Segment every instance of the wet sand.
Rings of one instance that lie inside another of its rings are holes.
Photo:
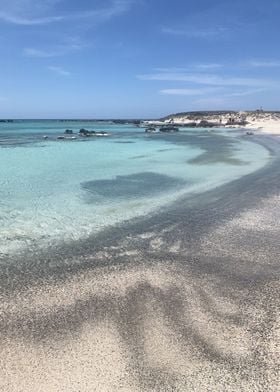
[[[111,229],[89,240],[75,243],[71,246],[50,249],[46,254],[27,254],[16,260],[3,260],[0,267],[1,297],[0,322],[1,343],[0,368],[0,390],[5,392],[78,391],[277,391],[279,385],[280,355],[279,303],[280,249],[280,146],[271,137],[255,138],[272,150],[271,163],[257,172],[198,196],[186,198],[150,217],[140,218]]]

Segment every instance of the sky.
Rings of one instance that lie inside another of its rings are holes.
[[[280,110],[280,56],[279,49],[280,29],[279,25],[280,0],[73,0],[0,0],[0,118],[157,118],[173,113],[195,110],[253,110],[262,107],[266,110]]]

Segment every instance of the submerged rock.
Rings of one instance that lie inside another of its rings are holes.
[[[164,132],[169,133],[178,132],[179,130],[179,128],[178,127],[167,125],[169,126],[164,126],[159,129],[160,132]]]
[[[80,129],[79,134],[81,136],[90,137],[94,136],[98,137],[103,136],[108,136],[109,134],[108,132],[102,131],[96,131],[92,130],[92,131],[84,129]]]
[[[81,130],[80,128],[79,135],[84,136],[90,136],[95,135],[95,131],[91,131],[83,128]]]
[[[146,128],[145,131],[147,133],[157,133],[160,132],[156,129],[158,128],[152,127],[148,127],[150,128]]]

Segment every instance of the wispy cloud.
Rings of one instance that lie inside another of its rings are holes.
[[[58,51],[53,51],[41,50],[33,48],[26,48],[23,50],[23,54],[28,57],[43,58],[49,58],[59,56],[65,53]]]
[[[71,16],[69,17],[74,19],[81,18],[89,18],[99,22],[105,21],[112,18],[113,17],[118,16],[128,11],[132,5],[137,1],[135,0],[113,0],[110,7],[99,9],[93,10],[89,10],[82,13]]]
[[[48,70],[49,70],[54,73],[61,76],[70,76],[72,73],[68,71],[61,67],[55,66],[48,66]]]
[[[69,14],[51,15],[46,16],[42,14],[42,10],[52,13],[55,3],[59,2],[59,0],[50,1],[37,0],[37,7],[34,7],[34,0],[12,0],[9,2],[4,0],[2,6],[0,13],[0,20],[9,23],[26,26],[43,25],[57,22],[68,21],[72,21],[78,19],[83,19],[87,18],[91,20],[92,23],[97,23],[105,21],[122,14],[128,10],[134,2],[134,0],[112,0],[111,4],[107,7],[96,9],[90,9],[83,12]],[[46,2],[50,6],[46,8]]]
[[[222,76],[214,74],[190,73],[166,73],[162,72],[164,73],[146,74],[137,76],[139,80],[162,81],[187,82],[197,84],[209,85],[218,86],[241,86],[262,87],[275,86],[275,81],[267,79],[255,78],[236,77],[228,76]]]
[[[29,26],[34,25],[40,25],[47,24],[55,22],[58,22],[64,19],[66,19],[62,16],[57,16],[42,18],[34,18],[34,19],[22,17],[23,16],[10,15],[9,13],[1,12],[0,13],[0,20],[2,19],[3,21],[14,24],[21,25]]]
[[[174,95],[193,96],[202,95],[216,93],[221,91],[221,88],[180,88],[178,89],[166,89],[160,90],[160,93],[166,95]]]
[[[243,97],[280,89],[280,80],[275,80],[267,78],[236,76],[225,72],[223,64],[217,63],[203,63],[190,65],[189,68],[161,68],[161,72],[157,72],[148,74],[138,75],[137,78],[141,80],[149,81],[168,82],[169,86],[172,81],[175,87],[161,88],[158,92],[163,95],[191,97],[196,100],[197,104],[207,103],[207,99],[217,99],[217,103],[222,100],[230,102],[235,97]],[[219,73],[202,72],[211,70],[222,69]],[[194,72],[186,72],[192,68]]]
[[[70,43],[59,45],[45,49],[29,48],[24,48],[23,53],[23,55],[27,57],[42,58],[49,58],[53,57],[62,56],[72,52],[80,51],[90,46],[77,40],[72,40],[72,42]]]
[[[223,27],[218,27],[210,29],[205,29],[185,28],[181,28],[164,27],[161,29],[162,33],[163,33],[175,36],[179,36],[189,38],[193,38],[208,39],[222,37],[228,30],[227,28]]]
[[[198,64],[194,63],[195,64],[188,64],[187,66],[183,67],[179,67],[159,68],[155,68],[154,70],[155,72],[166,73],[184,73],[195,72],[199,71],[200,72],[212,70],[216,69],[220,69],[224,67],[224,65],[219,63],[202,63]]]
[[[216,69],[223,68],[224,66],[223,64],[217,63],[207,63],[203,64],[195,64],[194,67],[200,70],[205,70]]]
[[[64,17],[61,15],[52,15],[50,14],[56,4],[62,0],[35,0],[37,1],[29,0],[1,0],[0,19],[1,20],[8,23],[27,26],[30,25],[36,25],[47,24],[61,21]]]
[[[219,98],[239,97],[253,95],[267,90],[265,88],[253,89],[248,89],[246,90],[229,92],[227,87],[214,87],[212,88],[183,88],[169,89],[165,89],[159,90],[160,94],[168,95],[189,96],[203,96],[219,94]]]
[[[253,61],[249,61],[246,63],[244,64],[250,67],[259,68],[267,68],[280,67],[280,61],[263,61],[251,60]]]
[[[266,91],[266,89],[264,88],[260,88],[258,89],[252,89],[243,91],[239,91],[226,94],[227,97],[240,97],[244,96],[253,95],[262,92]]]

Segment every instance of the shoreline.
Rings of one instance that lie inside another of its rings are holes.
[[[119,199],[111,203],[117,209],[108,219],[103,211],[106,211],[106,203],[101,202],[87,210],[82,203],[78,204],[66,213],[63,209],[62,202],[59,210],[56,205],[56,200],[60,200],[59,194],[47,204],[52,205],[53,211],[49,211],[46,204],[45,217],[47,223],[44,228],[40,228],[43,223],[42,219],[36,219],[36,213],[33,220],[34,209],[32,209],[17,220],[15,219],[14,224],[9,231],[9,223],[0,242],[0,260],[28,249],[36,252],[38,248],[46,248],[61,243],[71,243],[74,239],[78,240],[103,230],[107,227],[132,219],[137,216],[151,215],[157,210],[163,208],[186,194],[198,194],[256,170],[261,166],[265,165],[269,157],[267,150],[260,147],[248,139],[233,135],[228,131],[222,134],[211,134],[202,131],[203,139],[197,135],[184,132],[170,136],[166,135],[141,135],[149,150],[149,144],[157,143],[158,147],[154,147],[157,161],[155,170],[152,165],[145,165],[145,160],[137,161],[140,165],[138,170],[143,172],[142,180],[148,184],[149,180],[145,172],[150,170],[168,175],[173,182],[173,186],[163,192],[158,192],[150,198],[143,193],[139,198],[138,208],[129,210],[130,199],[123,201]],[[169,161],[172,169],[178,160],[178,167],[169,174],[167,166],[164,171],[158,170],[159,160],[164,164]],[[201,179],[196,180],[192,173],[197,167],[199,172],[209,173]],[[75,227],[71,226],[68,216],[70,212],[75,219]],[[90,204],[90,192],[87,190],[78,197],[87,197]],[[189,156],[189,151],[196,151],[197,155],[193,161]],[[73,187],[70,199],[74,192],[80,192],[84,188]],[[218,166],[225,166],[224,172],[215,173]],[[75,146],[71,145],[68,150],[75,151],[72,156],[78,153]],[[53,222],[49,225],[52,213],[59,225]],[[39,211],[44,211],[45,203],[41,202]],[[134,179],[128,176],[127,181],[137,181],[137,175]],[[49,181],[49,173],[45,173],[45,182]],[[171,151],[171,157],[165,156],[166,151]],[[158,178],[154,174],[153,185]],[[83,175],[78,179],[82,185]],[[237,149],[230,150],[234,143]],[[51,167],[50,173],[55,171],[55,167]],[[31,222],[25,226],[22,221]],[[90,172],[86,178],[90,179]],[[130,157],[134,158],[133,151]],[[8,157],[10,152],[6,151]],[[21,230],[16,231],[19,226]],[[177,148],[178,153],[174,154]],[[115,186],[114,181],[111,186]]]
[[[246,130],[260,131],[261,133],[274,135],[276,136],[280,136],[280,112],[275,112],[271,111],[267,112],[262,110],[258,110],[254,111],[219,111],[191,112],[172,114],[158,121],[146,121],[147,124],[152,123],[160,125],[172,124],[183,127],[190,127],[193,125],[197,127],[210,127]]]
[[[36,255],[22,264],[1,266],[2,317],[0,325],[2,349],[0,386],[7,392],[47,390],[67,392],[95,390],[108,392],[117,390],[130,391],[215,390],[219,391],[262,390],[276,391],[279,338],[277,330],[279,310],[278,296],[280,271],[278,257],[280,251],[278,222],[280,217],[279,205],[280,145],[272,137],[256,136],[274,152],[274,157],[269,164],[255,172],[196,197],[183,199],[155,216],[142,218],[108,230],[98,237],[77,243],[67,249],[54,249],[48,254]]]
[[[271,164],[271,160],[268,160],[265,164],[256,170],[237,178],[227,182],[220,183],[205,190],[196,192],[185,192],[176,197],[176,199],[170,201],[166,204],[160,205],[148,213],[141,215],[132,217],[108,226],[104,226],[101,230],[94,232],[87,237],[83,237],[67,242],[62,243],[58,242],[51,245],[53,246],[32,248],[32,252],[35,258],[50,260],[52,256],[54,259],[58,254],[61,259],[64,257],[64,252],[67,257],[74,252],[76,257],[83,256],[83,249],[90,250],[92,244],[94,244],[92,251],[96,251],[95,244],[101,242],[104,246],[108,246],[107,236],[110,238],[109,243],[112,239],[112,233],[115,238],[114,233],[120,230],[121,233],[127,232],[139,224],[141,227],[161,219],[162,216],[165,216],[177,209],[179,203],[180,209],[189,208],[188,203],[192,206],[196,199],[205,201],[209,195],[215,194],[224,189],[231,188],[231,184],[236,184],[259,173],[267,170]],[[268,151],[273,160],[279,151],[279,165],[280,163],[280,144],[275,145],[274,140],[279,141],[272,135],[255,135],[253,139],[250,138],[250,143],[255,143],[260,145]],[[5,264],[5,258],[11,265],[15,259],[17,265],[22,260],[30,258],[30,252],[23,249],[16,253],[5,254],[5,257],[0,258],[0,266]],[[75,249],[78,249],[78,253],[75,253]]]
[[[268,161],[264,166],[257,170],[227,183],[225,183],[198,194],[187,194],[166,205],[155,210],[153,214],[135,217],[105,228],[101,231],[93,234],[88,237],[72,241],[71,244],[56,244],[49,249],[39,248],[33,252],[34,257],[27,251],[17,254],[7,255],[7,263],[3,259],[0,264],[0,283],[1,290],[5,285],[5,279],[10,284],[8,277],[10,273],[19,277],[18,281],[22,280],[24,270],[31,267],[31,271],[27,271],[27,276],[36,275],[40,274],[41,267],[43,267],[43,275],[47,277],[50,272],[56,274],[59,270],[52,261],[58,258],[58,264],[62,263],[62,271],[65,266],[63,262],[65,258],[67,267],[71,272],[76,270],[76,262],[71,262],[71,259],[80,258],[85,261],[86,269],[88,263],[91,268],[93,260],[92,255],[112,246],[117,249],[117,243],[125,236],[139,235],[143,231],[147,231],[146,227],[152,226],[161,226],[163,231],[166,224],[170,225],[172,220],[175,226],[177,218],[184,215],[185,210],[190,211],[194,208],[199,209],[201,205],[205,206],[209,204],[210,209],[212,200],[219,201],[214,203],[215,209],[219,209],[220,194],[222,194],[224,199],[228,198],[232,198],[237,188],[241,190],[247,186],[247,182],[259,181],[267,176],[271,176],[275,168],[280,175],[280,145],[279,140],[272,135],[256,135],[253,140],[267,149],[270,153],[272,157],[272,161]],[[273,185],[276,189],[269,188],[259,189],[253,194],[251,191],[251,199],[246,191],[245,205],[234,203],[232,212],[226,211],[219,214],[221,220],[230,219],[231,214],[237,214],[244,209],[258,205],[262,199],[278,193],[280,189],[273,176]],[[102,263],[98,257],[98,262],[96,266],[110,265],[110,263]],[[90,257],[90,262],[86,263],[86,257]],[[218,216],[215,212],[215,220]]]

